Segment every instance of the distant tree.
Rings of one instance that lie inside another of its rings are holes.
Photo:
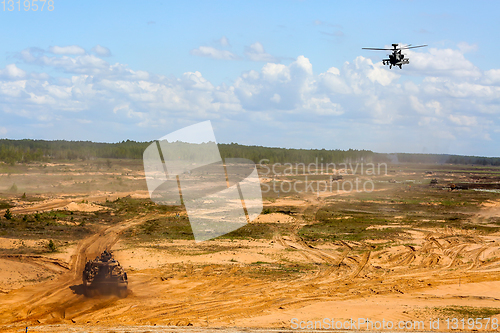
[[[50,240],[48,244],[48,247],[51,252],[55,252],[56,251],[56,247],[53,241],[54,240]]]
[[[87,141],[65,141],[61,140],[51,141],[26,139],[18,140],[0,139],[0,161],[13,165],[17,163],[46,162],[53,160],[137,159],[141,159],[145,150],[152,142],[139,142],[128,140],[116,143],[99,143]],[[386,154],[376,153],[368,150],[310,149],[295,149],[275,148],[256,146],[246,146],[233,143],[229,144],[218,144],[220,153],[223,158],[246,158],[258,163],[262,160],[266,160],[268,164],[279,163],[326,163],[374,163],[389,162],[393,159]],[[465,156],[441,154],[413,154],[397,153],[399,163],[426,163],[439,164],[443,163],[485,165],[500,165],[500,157],[492,157]],[[106,161],[109,167],[110,162]]]
[[[7,220],[11,220],[13,216],[9,208],[8,208],[5,213],[4,216]]]

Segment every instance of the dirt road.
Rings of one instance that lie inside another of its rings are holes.
[[[312,320],[325,317],[346,318],[366,317],[374,319],[409,320],[424,318],[426,309],[453,305],[481,307],[500,307],[500,284],[498,276],[500,269],[500,234],[479,235],[473,231],[450,228],[406,228],[406,242],[376,247],[377,243],[346,241],[317,245],[304,241],[297,232],[308,210],[314,212],[308,203],[298,210],[299,217],[288,223],[286,236],[277,227],[273,240],[229,240],[212,242],[212,246],[227,246],[227,251],[213,251],[205,249],[196,255],[186,253],[197,246],[193,241],[161,243],[156,252],[146,252],[137,248],[129,249],[130,253],[139,252],[142,260],[155,260],[147,256],[159,256],[176,264],[129,271],[130,296],[122,299],[115,296],[105,296],[98,298],[84,298],[81,288],[81,273],[86,259],[94,257],[106,248],[112,248],[124,230],[155,217],[150,215],[121,222],[81,241],[72,256],[67,270],[56,279],[15,290],[0,296],[0,330],[18,332],[28,325],[35,332],[71,331],[76,332],[213,332],[212,327],[271,327],[289,329],[291,317]],[[270,264],[264,260],[305,265],[309,268],[297,272],[292,265],[280,269],[263,269]],[[232,328],[216,332],[240,332],[248,329]],[[245,256],[256,256],[247,262],[243,263]],[[486,207],[480,214],[486,215],[491,208]],[[275,218],[282,220],[285,214],[276,214]],[[253,329],[257,332],[268,332],[270,329]],[[221,258],[235,258],[230,261]]]
[[[52,322],[68,318],[68,313],[71,313],[70,318],[110,303],[110,299],[87,299],[82,295],[81,276],[86,260],[93,258],[106,249],[111,249],[118,239],[121,232],[134,225],[139,224],[152,217],[143,216],[125,221],[117,225],[104,228],[99,232],[81,241],[71,259],[67,272],[63,273],[56,279],[48,281],[13,291],[5,295],[1,295],[0,316],[0,323],[21,322],[28,324]],[[11,256],[11,260],[24,261],[28,258]]]

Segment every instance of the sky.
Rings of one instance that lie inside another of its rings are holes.
[[[30,1],[0,3],[0,138],[118,142],[124,140],[148,141],[158,139],[181,128],[207,120],[211,121],[217,142],[306,149],[367,149],[380,152],[438,153],[500,157],[500,52],[498,40],[500,2],[492,1],[143,1],[38,1],[36,12]],[[381,65],[386,51],[366,51],[363,47],[387,48],[393,43],[429,46],[405,51],[411,62],[400,69]]]

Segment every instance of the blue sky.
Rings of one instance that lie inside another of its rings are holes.
[[[500,138],[500,52],[496,38],[500,31],[498,20],[499,3],[492,1],[212,1],[60,1],[54,1],[54,11],[25,11],[21,1],[21,11],[4,11],[0,3],[0,110],[0,137],[13,138],[84,140],[114,142],[128,139],[145,141],[159,138],[182,127],[211,119],[218,142],[237,142],[242,144],[301,148],[368,149],[380,152],[421,152],[500,156],[497,143]],[[386,52],[364,51],[361,47],[384,47],[392,43],[425,44],[429,47],[406,52],[411,64],[401,69],[389,69],[380,63]]]

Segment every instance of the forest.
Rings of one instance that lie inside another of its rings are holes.
[[[217,144],[222,158],[246,158],[258,163],[263,160],[267,163],[346,163],[363,162],[380,163],[384,162],[403,163],[450,164],[470,164],[486,166],[500,166],[500,157],[488,157],[439,154],[421,154],[399,153],[392,154],[378,153],[368,150],[358,150],[352,149],[346,150],[304,149],[279,148],[256,146],[249,146],[233,143],[229,144]],[[0,139],[0,161],[8,164],[73,160],[116,159],[142,159],[144,150],[153,142],[139,142],[128,140],[116,143],[103,143],[87,141],[71,141],[59,140],[51,141],[26,139],[20,140]]]

